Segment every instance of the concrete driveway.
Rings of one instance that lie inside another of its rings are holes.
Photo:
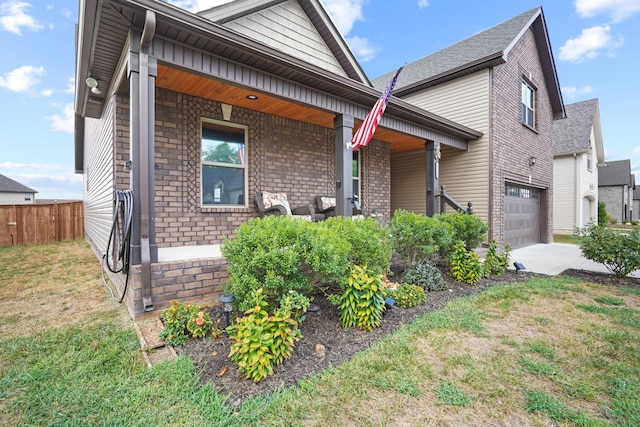
[[[526,271],[550,275],[556,275],[561,273],[567,269],[573,269],[607,273],[610,273],[603,264],[596,263],[583,257],[580,249],[578,245],[558,243],[552,243],[548,244],[536,244],[513,250],[510,257],[509,269],[514,269],[513,262],[521,262],[525,267]],[[640,269],[632,273],[629,276],[640,278]]]

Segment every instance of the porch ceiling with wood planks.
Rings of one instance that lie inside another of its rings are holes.
[[[244,108],[293,119],[333,129],[334,113],[313,108],[269,95],[250,89],[222,82],[163,65],[158,65],[158,71],[156,79],[156,86],[162,88]],[[392,154],[424,149],[425,141],[420,138],[380,127],[375,132],[374,139],[380,140],[390,144]],[[246,97],[250,95],[256,95],[259,99],[252,100]],[[356,120],[354,130],[360,126],[361,122]]]

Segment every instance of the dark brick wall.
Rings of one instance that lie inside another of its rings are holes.
[[[508,55],[508,62],[493,68],[491,87],[492,94],[491,129],[492,136],[491,181],[492,192],[490,207],[490,239],[495,238],[504,244],[505,238],[505,220],[504,187],[506,181],[541,188],[541,241],[547,243],[552,241],[552,203],[553,161],[552,140],[553,114],[532,32],[528,30]],[[524,75],[533,84],[536,91],[535,107],[535,131],[521,123],[521,83]],[[538,158],[535,165],[530,168],[529,159],[532,155]]]

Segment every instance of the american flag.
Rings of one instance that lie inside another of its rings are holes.
[[[385,91],[368,114],[360,127],[354,135],[351,142],[352,150],[356,150],[361,147],[367,146],[373,136],[378,125],[385,110],[393,89],[396,83],[398,77],[404,66],[401,66],[398,70],[393,78],[389,83]]]

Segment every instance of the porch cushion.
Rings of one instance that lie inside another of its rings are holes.
[[[336,198],[334,197],[322,197],[320,198],[321,204],[321,206],[319,207],[321,211],[325,211],[332,208],[336,207]]]
[[[265,209],[271,208],[272,206],[279,205],[283,206],[286,210],[288,215],[292,214],[290,206],[288,202],[286,193],[271,193],[263,190],[262,195],[262,199]]]

